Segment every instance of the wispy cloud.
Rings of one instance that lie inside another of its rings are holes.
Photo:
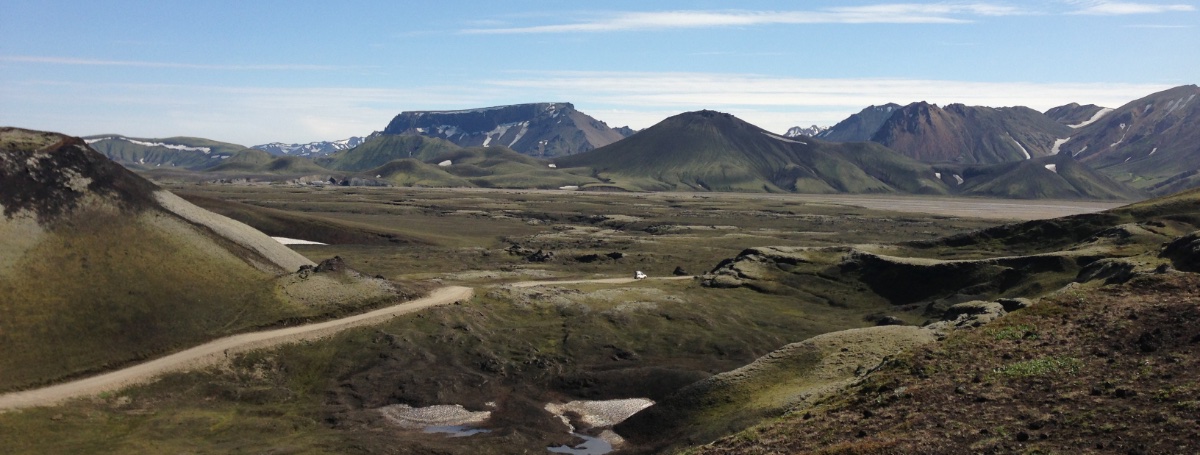
[[[693,73],[560,72],[520,75],[486,82],[511,92],[535,91],[544,97],[570,99],[583,111],[610,109],[623,117],[601,118],[612,124],[630,124],[639,128],[648,126],[645,115],[629,115],[621,112],[677,112],[700,109],[715,109],[733,113],[765,128],[778,131],[800,124],[831,124],[867,106],[895,102],[903,104],[920,101],[944,104],[957,103],[998,107],[1022,105],[1042,110],[1072,102],[1094,103],[1115,108],[1131,100],[1170,87],[1162,84],[993,82],[883,78],[861,79],[822,79],[775,77],[747,74]]]
[[[305,71],[345,69],[345,67],[322,65],[294,64],[226,65],[203,64],[185,63],[118,60],[109,60],[78,58],[44,56],[0,56],[0,62],[47,64],[81,66],[99,66],[149,68],[212,70],[225,70],[248,71],[260,70],[273,71]]]
[[[1123,15],[1146,14],[1156,14],[1172,12],[1189,12],[1196,11],[1196,7],[1189,4],[1167,4],[1124,2],[1096,0],[1087,0],[1083,1],[1071,2],[1079,6],[1076,10],[1070,12],[1070,14],[1091,15]]]
[[[1022,10],[1015,7],[982,3],[938,3],[934,4],[887,4],[830,8],[808,11],[687,10],[648,12],[619,12],[603,14],[569,23],[512,27],[467,28],[461,32],[471,34],[513,34],[622,31],[627,30],[656,30],[787,24],[791,25],[840,23],[845,24],[869,24],[874,23],[907,24],[923,23],[942,24],[968,23],[976,16],[998,16],[1022,14]]]
[[[1163,84],[989,82],[887,78],[863,79],[814,79],[727,73],[587,72],[516,72],[464,83],[396,88],[360,87],[253,87],[159,84],[128,84],[37,81],[13,82],[0,86],[0,97],[11,107],[0,111],[0,123],[77,134],[119,133],[142,137],[199,136],[250,145],[275,141],[296,142],[338,139],[382,129],[391,118],[403,110],[455,109],[551,100],[570,100],[581,110],[609,124],[646,128],[669,116],[690,110],[713,109],[731,113],[771,131],[782,132],[795,125],[831,125],[869,105],[923,101],[941,104],[956,103],[997,107],[1023,105],[1042,110],[1072,102],[1118,107],[1126,102],[1169,87]]]

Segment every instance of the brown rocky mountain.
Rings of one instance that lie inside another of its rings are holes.
[[[1196,175],[1200,167],[1200,100],[1196,100],[1200,92],[1200,86],[1186,85],[1159,92],[1131,102],[1072,132],[1070,139],[1060,146],[1061,152],[1071,154],[1081,161],[1135,187],[1146,188],[1155,193],[1162,194],[1200,185],[1200,178]]]
[[[1051,155],[1056,140],[1067,136],[1071,129],[1030,108],[1020,106],[997,108],[951,104],[943,108],[924,102],[918,102],[906,106],[894,112],[871,137],[871,141],[880,143],[900,153],[924,162],[949,162],[971,164],[985,164],[1024,160],[1034,157]]]
[[[525,155],[540,157],[566,156],[587,151],[607,145],[624,138],[630,130],[615,130],[604,123],[577,110],[569,103],[533,103],[453,111],[420,111],[402,112],[391,121],[383,133],[392,135],[413,134],[444,139],[463,147],[503,145]]]

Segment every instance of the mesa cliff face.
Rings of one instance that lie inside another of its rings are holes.
[[[484,146],[504,146],[529,156],[546,157],[569,155],[587,151],[610,144],[624,138],[625,134],[577,110],[569,103],[532,103],[453,111],[420,111],[402,112],[391,121],[383,133],[392,135],[413,134],[444,139],[463,147]]]

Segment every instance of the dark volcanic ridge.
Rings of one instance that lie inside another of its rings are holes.
[[[152,194],[157,188],[154,184],[132,173],[88,147],[84,140],[59,134],[5,127],[0,129],[0,181],[4,182],[4,190],[0,192],[0,202],[7,218],[23,210],[31,211],[43,224],[79,207],[85,197],[92,195],[115,203],[123,209],[139,209],[157,204]]]

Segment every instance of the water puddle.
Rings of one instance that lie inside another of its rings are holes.
[[[586,441],[573,447],[564,445],[556,447],[550,447],[546,449],[552,453],[557,453],[579,455],[603,455],[613,451],[613,445],[604,439],[576,433],[571,434]]]
[[[472,436],[476,434],[487,433],[491,432],[491,430],[463,425],[450,425],[446,426],[427,426],[422,430],[426,433],[440,433],[445,434],[450,437],[465,437]]]
[[[654,404],[651,400],[638,398],[597,401],[583,400],[564,403],[547,403],[545,409],[559,418],[569,427],[572,435],[584,440],[583,443],[573,446],[547,447],[548,452],[581,455],[602,455],[613,451],[615,446],[621,445],[625,440],[611,430],[611,427],[625,420],[639,411]],[[590,427],[592,431],[602,429],[598,436],[591,436],[577,432],[572,420],[568,415],[573,415],[575,420],[586,428]]]

